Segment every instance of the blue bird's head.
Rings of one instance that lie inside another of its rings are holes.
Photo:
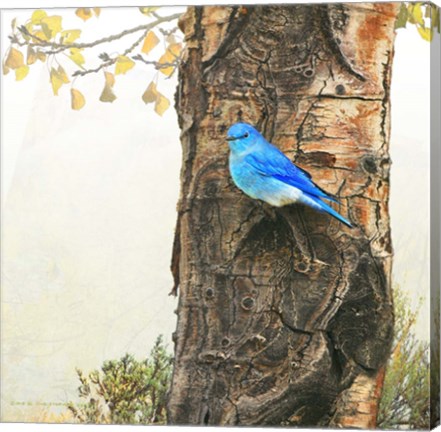
[[[246,123],[236,123],[230,127],[227,133],[227,139],[230,148],[233,153],[239,154],[246,151],[251,146],[256,143],[256,140],[262,138],[261,134],[252,126]]]

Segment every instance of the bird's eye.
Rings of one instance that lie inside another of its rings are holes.
[[[249,133],[247,131],[244,135],[245,138],[248,138],[249,137]]]

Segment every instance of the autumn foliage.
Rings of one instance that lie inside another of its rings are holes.
[[[79,90],[77,78],[93,73],[103,73],[104,85],[98,100],[102,102],[112,103],[117,97],[113,89],[117,75],[127,75],[138,63],[153,67],[162,75],[167,78],[173,75],[179,63],[183,46],[176,26],[168,29],[163,28],[160,24],[176,21],[180,13],[162,17],[157,13],[158,7],[140,7],[139,11],[146,17],[147,23],[124,31],[118,34],[87,42],[81,40],[82,32],[81,28],[69,29],[63,28],[63,17],[59,15],[50,15],[44,10],[35,10],[25,24],[19,24],[15,18],[11,24],[12,31],[9,37],[11,44],[3,60],[3,74],[7,75],[13,70],[17,81],[23,80],[28,74],[32,65],[42,62],[47,64],[53,94],[57,96],[63,86],[70,85],[71,106],[73,110],[80,110],[86,105],[86,96]],[[170,101],[158,90],[158,76],[148,85],[141,99],[147,104],[153,104],[155,112],[161,115],[170,107]],[[102,52],[99,56],[98,66],[88,66],[97,61],[86,54],[88,50],[106,43],[113,43],[134,34],[139,35],[135,42],[130,42],[125,50],[116,52],[109,48],[112,53]],[[83,23],[93,18],[98,19],[101,13],[101,8],[77,8],[75,14]],[[144,56],[151,55],[152,50],[160,44],[163,39],[164,52],[155,60]]]

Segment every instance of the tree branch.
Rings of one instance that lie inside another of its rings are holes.
[[[95,69],[79,70],[73,73],[72,76],[83,76],[91,73],[95,73],[102,69],[115,63],[116,62],[118,57],[115,57],[103,63]],[[145,30],[139,38],[129,47],[124,51],[122,55],[124,56],[128,54],[134,50],[141,42],[145,37],[149,29],[145,29]]]
[[[139,55],[137,55],[132,57],[133,60],[140,61],[145,64],[149,65],[153,65],[157,70],[171,67],[175,68],[179,65],[180,59],[178,56],[176,59],[176,61],[172,62],[161,63],[157,61],[152,61],[146,60],[143,56]]]
[[[154,21],[150,23],[141,25],[121,32],[117,34],[102,38],[92,42],[79,43],[63,44],[43,40],[32,34],[24,26],[18,27],[21,33],[38,41],[37,43],[33,43],[21,42],[15,39],[13,42],[21,46],[40,47],[51,47],[54,51],[50,54],[55,54],[70,48],[75,48],[80,49],[93,47],[105,43],[111,42],[122,38],[128,35],[141,31],[147,32],[156,26],[164,22],[169,22],[179,18],[182,13],[178,13],[164,17],[159,17]]]

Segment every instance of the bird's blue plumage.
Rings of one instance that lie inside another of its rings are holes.
[[[339,202],[313,183],[310,174],[298,167],[277,148],[271,144],[251,125],[244,123],[236,123],[228,129],[227,138],[230,148],[229,166],[231,175],[236,186],[252,198],[261,200],[278,207],[297,202],[305,204],[319,211],[328,213],[350,227],[351,223],[322,200]]]

